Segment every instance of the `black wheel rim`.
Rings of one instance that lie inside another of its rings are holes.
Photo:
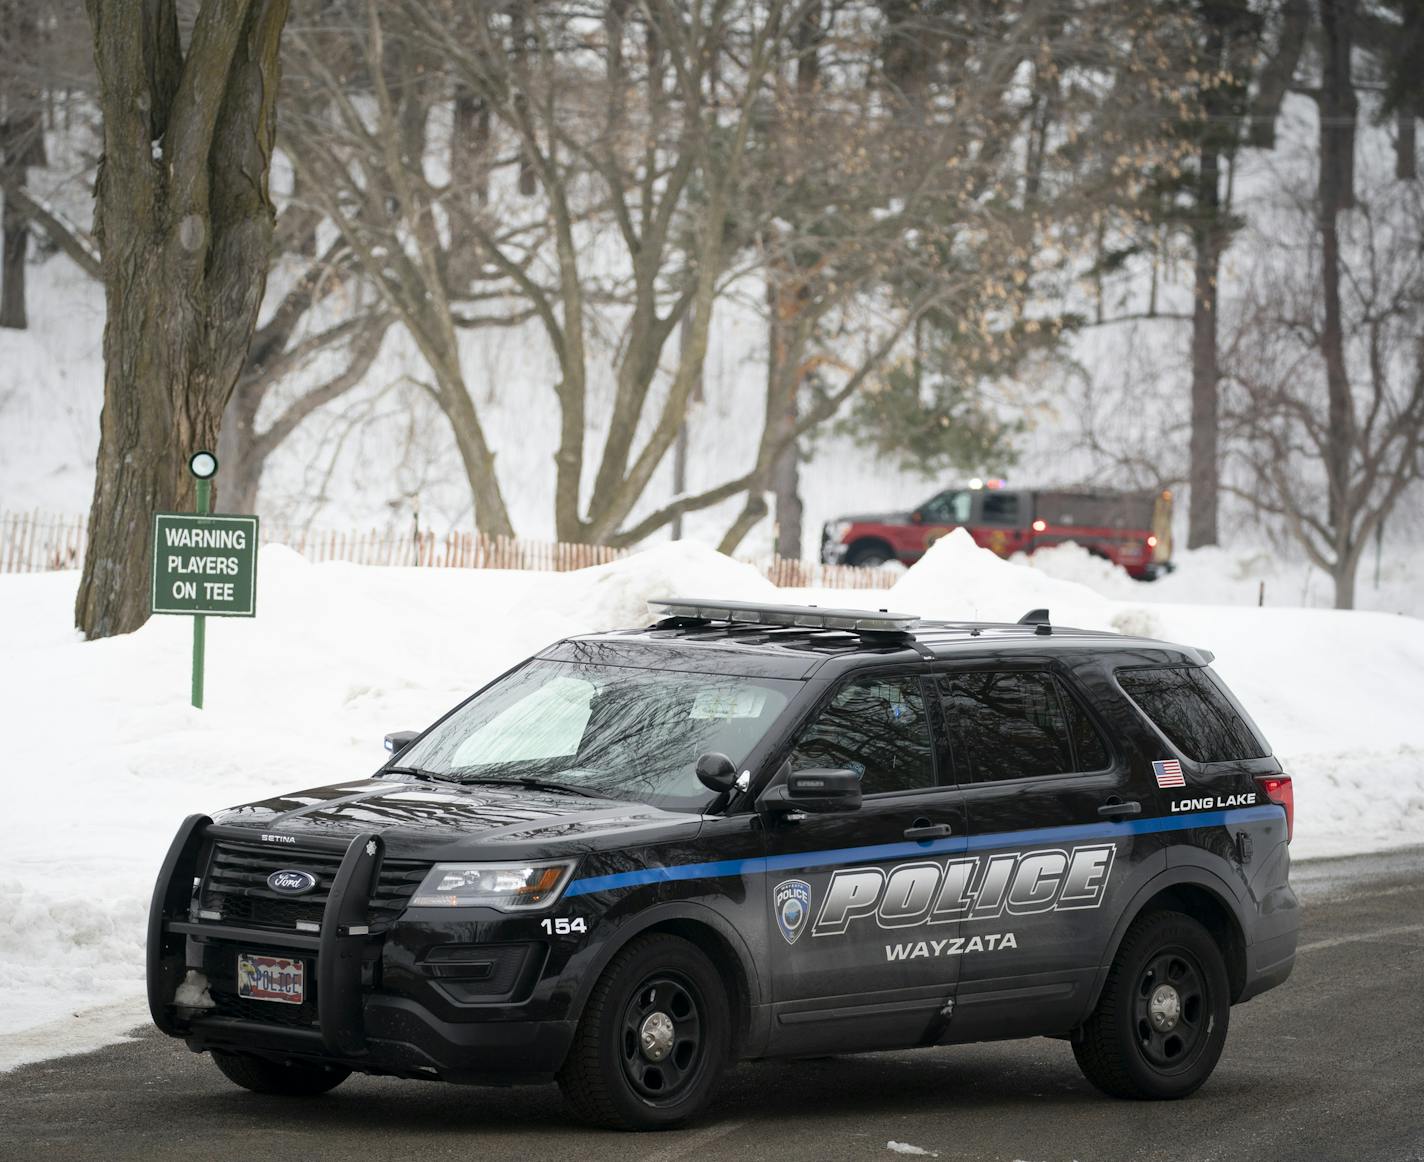
[[[1190,1066],[1209,1037],[1212,1019],[1211,998],[1205,975],[1197,959],[1184,948],[1168,948],[1157,951],[1145,966],[1140,976],[1134,998],[1134,1036],[1142,1056],[1155,1070],[1171,1072]]]
[[[704,1009],[696,986],[680,974],[660,971],[645,978],[626,1003],[620,1030],[620,1056],[625,1077],[640,1099],[659,1106],[675,1101],[696,1081],[704,1062]]]

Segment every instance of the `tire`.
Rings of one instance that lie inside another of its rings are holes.
[[[230,1080],[239,1086],[259,1094],[298,1097],[310,1097],[324,1094],[339,1085],[349,1077],[351,1071],[341,1067],[277,1061],[213,1050],[211,1054],[219,1070]]]
[[[882,545],[871,543],[863,543],[852,546],[846,554],[846,564],[855,567],[873,568],[883,566],[893,559],[892,553]]]
[[[731,1009],[722,980],[711,962],[691,943],[670,934],[653,934],[636,939],[616,955],[592,990],[558,1081],[565,1098],[580,1116],[591,1123],[627,1130],[666,1129],[681,1125],[701,1113],[710,1099],[731,1052]]]
[[[1172,1100],[1189,1096],[1206,1081],[1219,1059],[1227,1036],[1230,1008],[1229,984],[1224,958],[1214,939],[1199,922],[1181,913],[1162,911],[1143,916],[1130,928],[1111,967],[1097,1007],[1072,1045],[1079,1067],[1091,1083],[1109,1096],[1140,1100]]]

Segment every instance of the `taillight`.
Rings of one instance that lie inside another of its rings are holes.
[[[1046,521],[1039,519],[1033,522],[1032,527],[1035,532],[1045,532],[1047,527]]]
[[[1257,776],[1255,780],[1270,802],[1283,807],[1286,815],[1288,843],[1293,836],[1294,804],[1293,784],[1290,775],[1279,775]]]

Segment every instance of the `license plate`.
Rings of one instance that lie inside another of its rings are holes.
[[[238,994],[241,998],[292,1004],[303,1004],[305,968],[303,960],[239,953],[237,961]]]

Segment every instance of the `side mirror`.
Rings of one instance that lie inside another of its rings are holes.
[[[417,738],[420,732],[407,730],[389,733],[385,735],[384,742],[385,749],[394,757],[398,755],[412,742]]]
[[[797,812],[826,813],[855,811],[861,807],[863,798],[861,774],[849,769],[814,768],[794,772],[788,775],[785,782],[771,788],[761,796],[760,804],[767,809],[783,812]]]
[[[724,793],[732,789],[737,780],[737,771],[735,766],[727,755],[719,752],[707,752],[700,756],[696,762],[695,773],[700,782],[710,790],[720,793]]]
[[[911,513],[911,522],[915,524],[920,524],[924,523],[924,516],[923,512],[917,510]]]

